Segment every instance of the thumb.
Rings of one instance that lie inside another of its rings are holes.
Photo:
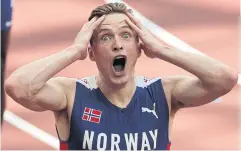
[[[83,60],[87,58],[88,54],[87,50],[81,52],[81,56],[80,60]]]
[[[147,49],[143,43],[141,41],[140,45],[140,49],[144,51]]]

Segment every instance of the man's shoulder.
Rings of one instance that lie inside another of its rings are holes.
[[[167,85],[174,84],[183,79],[189,79],[190,77],[191,76],[181,75],[171,75],[169,76],[164,76],[160,79],[162,79],[162,83],[163,85]]]
[[[75,89],[77,79],[75,78],[66,77],[62,77],[58,76],[59,77],[54,77],[48,80],[47,83],[53,86],[63,89],[65,91],[70,91]]]
[[[141,76],[135,76],[135,78],[137,86],[141,87],[145,87],[150,86],[150,85],[155,83],[161,81],[161,78],[159,77],[155,77]]]
[[[79,84],[84,86],[89,89],[93,89],[97,88],[96,80],[96,76],[87,76],[85,77],[78,78],[64,77],[55,77],[50,80],[51,81],[57,84],[62,86],[70,88],[69,87],[75,88],[77,83],[78,84]]]
[[[136,78],[137,84],[141,85],[146,84],[144,85],[149,85],[157,82],[158,83],[159,83],[164,86],[174,85],[177,82],[183,79],[191,78],[189,76],[181,75],[169,75],[167,76],[156,76],[152,77],[148,76],[150,77],[146,76],[136,76]]]
[[[86,76],[88,77],[84,77],[77,79],[77,83],[78,83],[86,87],[87,88],[93,90],[91,89],[96,89],[97,87],[96,80],[96,76]]]
[[[139,75],[135,76],[136,83],[141,85],[142,84],[150,84],[161,80],[162,84],[167,84],[172,83],[181,79],[188,78],[188,76],[180,75],[161,76],[152,76],[154,77],[148,76],[142,76]],[[93,85],[91,86],[96,87],[96,76],[88,76],[79,78],[63,77],[55,77],[50,80],[53,81],[60,83],[66,85],[75,83],[88,84]]]
[[[59,77],[54,77],[49,80],[63,85],[67,85],[71,83],[74,83],[78,80],[75,78],[67,77],[57,76]]]

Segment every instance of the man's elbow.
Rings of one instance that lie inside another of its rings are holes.
[[[15,101],[19,103],[22,101],[30,100],[30,96],[28,92],[25,87],[25,85],[20,84],[17,79],[10,79],[10,78],[5,81],[4,86],[5,91],[7,94],[9,96]]]
[[[221,94],[225,94],[231,91],[237,83],[238,81],[238,73],[233,71],[232,72],[228,72],[224,73],[223,74],[219,80],[218,82],[217,80],[216,86],[216,90],[218,90]]]

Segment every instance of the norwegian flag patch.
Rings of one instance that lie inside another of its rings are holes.
[[[82,119],[83,120],[95,123],[100,123],[100,122],[102,111],[98,110],[85,107],[84,112]]]

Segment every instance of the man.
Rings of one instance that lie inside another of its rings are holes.
[[[89,21],[83,25],[74,42],[73,45],[60,52],[28,64],[15,71],[7,80],[5,85],[7,94],[21,105],[33,111],[44,111],[48,110],[53,111],[56,121],[56,127],[61,144],[60,149],[80,150],[84,149],[97,150],[165,150],[170,148],[171,133],[172,122],[175,114],[180,108],[199,106],[210,102],[232,90],[237,82],[237,73],[225,65],[211,58],[177,50],[173,48],[163,45],[148,32],[127,9],[125,5],[121,3],[110,3],[98,7],[92,11]],[[141,76],[135,76],[135,65],[138,58],[141,54],[142,50],[146,56],[153,58],[158,58],[173,64],[195,75],[195,77],[179,76],[169,76],[171,77],[149,79]],[[63,69],[78,60],[82,60],[86,59],[87,55],[96,63],[99,73],[97,76],[83,78],[78,80],[64,77],[53,77]]]
[[[1,123],[2,125],[3,115],[3,114],[5,110],[5,100],[4,83],[5,69],[6,57],[9,41],[10,31],[11,27],[12,15],[12,1],[10,0],[2,0],[1,3]]]

